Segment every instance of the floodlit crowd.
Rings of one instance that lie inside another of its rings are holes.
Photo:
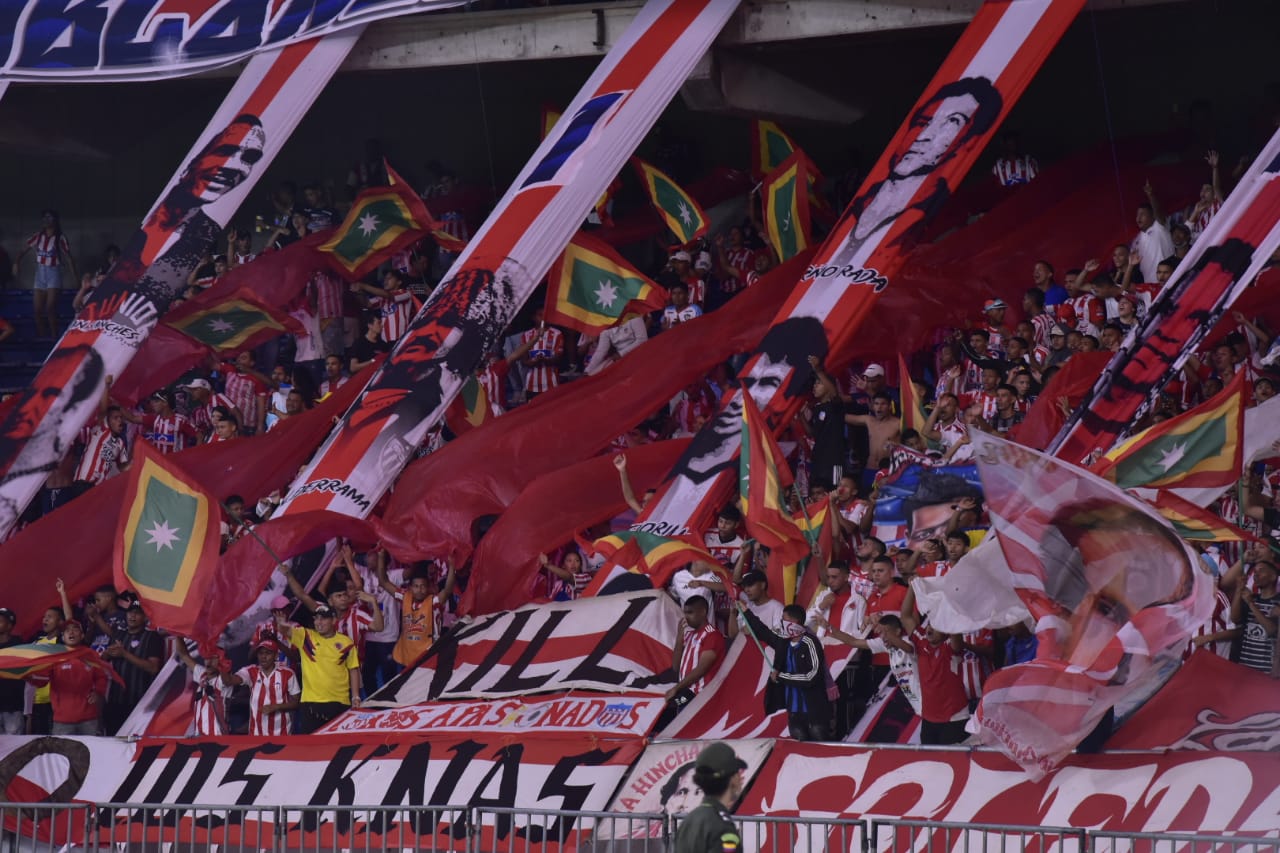
[[[1137,211],[1131,239],[1111,247],[1075,247],[1084,263],[1062,272],[1043,260],[1029,268],[1020,305],[975,294],[969,323],[942,330],[909,360],[912,376],[900,376],[895,353],[869,354],[850,366],[811,361],[812,396],[782,437],[797,484],[788,498],[798,518],[829,511],[833,535],[797,569],[808,599],[784,605],[784,590],[770,588],[769,552],[747,537],[738,505],[725,506],[703,540],[715,562],[694,562],[675,574],[667,588],[684,615],[673,646],[667,722],[714,682],[732,644],[758,642],[770,663],[769,709],[786,711],[793,738],[839,740],[855,732],[884,686],[897,686],[926,743],[959,743],[990,673],[1035,658],[1034,625],[948,636],[932,627],[916,605],[910,579],[943,576],[986,536],[990,524],[979,489],[945,501],[930,537],[889,539],[875,519],[880,484],[903,461],[926,466],[970,464],[975,430],[1012,437],[1052,377],[1081,352],[1117,350],[1222,204],[1227,183],[1211,150],[1198,200],[1183,211],[1164,211],[1152,186]],[[33,642],[89,646],[111,670],[80,657],[20,681],[0,681],[0,728],[5,733],[118,733],[170,657],[191,670],[196,727],[199,734],[313,732],[355,706],[416,660],[453,624],[456,596],[479,566],[399,562],[379,548],[361,554],[340,541],[325,562],[280,567],[290,594],[279,596],[246,650],[214,652],[153,629],[135,595],[107,585],[82,602],[68,600],[60,581]],[[204,442],[244,440],[305,412],[394,345],[455,257],[428,240],[393,258],[377,275],[352,283],[318,272],[289,311],[306,331],[198,368],[137,406],[120,405],[108,394],[67,461],[52,475],[25,520],[51,512],[126,468],[138,441],[169,455]],[[634,252],[669,294],[668,306],[592,337],[550,326],[535,307],[476,371],[494,416],[618,360],[649,339],[723,308],[779,262],[764,238],[754,195],[745,218],[655,259],[653,246]],[[1275,649],[1280,600],[1274,552],[1280,464],[1257,463],[1210,509],[1260,540],[1195,546],[1218,583],[1216,611],[1190,642],[1259,672],[1280,676]],[[342,207],[362,188],[386,182],[378,155],[353,168],[343,193],[321,184],[278,187],[251,226],[234,226],[191,274],[182,298],[189,299],[260,255],[340,224]],[[1212,397],[1243,370],[1251,406],[1275,396],[1277,380],[1267,357],[1274,335],[1264,319],[1235,314],[1233,330],[1193,358],[1135,430],[1175,416]],[[713,416],[745,358],[737,355],[681,391],[657,412],[636,412],[635,426],[611,448],[622,493],[637,514],[652,494],[636,495],[628,477],[627,450],[643,443],[693,434]],[[57,334],[52,304],[61,265],[73,263],[56,213],[49,210],[14,260],[14,272],[34,283],[39,336]],[[569,600],[582,594],[606,561],[569,541],[531,565],[538,600]],[[421,192],[446,230],[465,241],[484,215],[486,197],[435,166]],[[223,546],[249,535],[280,503],[278,494],[224,497]],[[995,160],[989,179],[1011,189],[1036,179],[1040,166],[1012,144]],[[927,419],[920,429],[902,428],[903,387],[909,382],[926,405]],[[83,276],[75,304],[83,305],[120,254],[109,248],[101,264]],[[16,645],[19,615],[0,607],[0,646]],[[425,438],[421,454],[436,452],[454,437],[440,424]]]

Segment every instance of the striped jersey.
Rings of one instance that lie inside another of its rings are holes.
[[[992,172],[1001,186],[1010,187],[1028,183],[1038,175],[1039,169],[1037,161],[1029,156],[1012,157],[1000,158],[992,168]]]
[[[1207,228],[1213,217],[1222,207],[1222,201],[1215,200],[1210,206],[1202,210],[1195,218],[1188,221],[1187,225],[1189,226],[1193,240],[1197,238]]]
[[[678,676],[681,680],[694,670],[703,652],[708,651],[715,651],[717,655],[716,661],[706,673],[688,688],[696,695],[711,680],[724,658],[725,640],[722,634],[709,623],[698,629],[687,628],[684,633],[684,640]]]
[[[315,299],[316,313],[321,320],[343,317],[343,281],[336,276],[325,271],[318,271],[310,281],[309,286]]]
[[[339,633],[344,634],[354,640],[360,652],[363,653],[366,635],[374,620],[373,616],[357,603],[353,603],[338,619],[336,629]]]
[[[240,414],[242,428],[254,429],[258,426],[259,405],[265,405],[265,401],[258,398],[265,397],[268,389],[254,376],[233,371],[226,374],[224,385],[224,393],[234,404]]]
[[[197,429],[204,435],[208,435],[213,432],[214,426],[212,415],[212,409],[219,407],[228,408],[235,417],[237,407],[232,399],[224,393],[214,393],[206,404],[195,407],[191,412],[191,420]]]
[[[234,688],[224,682],[219,671],[203,664],[196,664],[193,671],[194,681],[194,701],[193,708],[195,732],[199,736],[220,736],[228,734],[226,726],[226,703]]]
[[[1231,617],[1231,601],[1221,589],[1215,591],[1215,602],[1214,611],[1207,620],[1198,627],[1192,639],[1200,637],[1227,631],[1236,627]],[[1203,646],[1221,657],[1229,659],[1232,645],[1231,640],[1216,640]],[[1183,657],[1185,661],[1196,649],[1195,644],[1188,640],[1188,646]]]
[[[42,230],[32,235],[26,242],[26,246],[34,251],[37,264],[41,266],[56,267],[60,265],[60,253],[70,254],[70,246],[64,234],[58,234],[50,235]]]
[[[558,329],[548,326],[540,332],[537,328],[527,330],[521,334],[521,343],[531,340],[535,341],[529,352],[529,356],[556,356],[556,360],[550,363],[534,365],[527,368],[525,378],[525,390],[529,393],[541,393],[557,387],[559,383],[559,375],[557,361],[564,348],[563,335]]]
[[[177,413],[167,417],[151,414],[144,416],[142,424],[143,428],[143,437],[163,454],[176,453],[198,443],[200,438],[199,432],[188,418]]]
[[[292,670],[277,664],[268,673],[255,664],[244,667],[237,671],[237,676],[250,686],[250,735],[257,736],[289,735],[291,716],[288,711],[263,712],[263,708],[269,705],[279,705],[300,694],[301,690],[296,676]]]
[[[80,432],[84,450],[74,476],[74,480],[95,483],[100,483],[118,473],[122,465],[128,462],[128,451],[124,437],[113,434],[103,421],[85,428]]]
[[[414,314],[414,305],[412,293],[406,290],[400,290],[386,297],[376,296],[370,300],[370,306],[379,312],[382,318],[381,336],[384,341],[394,344],[406,332]]]

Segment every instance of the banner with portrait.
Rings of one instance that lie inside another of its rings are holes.
[[[822,246],[740,375],[741,385],[776,429],[783,427],[809,398],[813,373],[809,360],[813,357],[835,371],[849,361],[861,327],[884,291],[891,286],[921,232],[957,187],[1083,4],[1083,0],[1021,0],[982,5]],[[742,389],[726,396],[718,413],[699,432],[634,527],[670,537],[704,529],[736,487],[736,458],[739,450]]]
[[[943,539],[959,500],[969,498],[978,501],[982,499],[981,481],[976,466],[971,463],[943,466],[909,465],[895,472],[879,484],[874,510],[872,534],[886,543],[914,550],[922,542],[929,539]]]
[[[660,697],[674,681],[672,650],[682,614],[665,591],[649,590],[560,602],[535,603],[515,610],[483,616],[444,635],[415,666],[406,670],[368,700],[366,708],[395,708],[440,700],[514,697],[536,692],[587,690],[615,693],[642,693]]]
[[[7,533],[76,440],[82,427],[97,414],[108,376],[120,376],[203,257],[221,238],[223,229],[360,36],[359,25],[336,34],[267,51],[250,61],[138,230],[124,246],[121,257],[104,280],[93,291],[36,376],[0,422],[0,537]],[[81,4],[80,9],[94,12],[100,4]]]

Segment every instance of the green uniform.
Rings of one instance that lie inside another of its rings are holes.
[[[675,837],[674,853],[738,853],[741,848],[741,839],[728,811],[717,799],[705,798],[702,803],[686,816],[680,824]]]

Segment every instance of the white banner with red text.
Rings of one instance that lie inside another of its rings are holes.
[[[396,677],[365,704],[373,708],[393,708],[447,699],[515,697],[534,692],[576,690],[640,693],[661,696],[672,682],[672,650],[681,613],[664,591],[651,590],[565,602],[541,603],[482,617],[442,637],[416,666]]]
[[[366,709],[350,710],[320,730],[325,734],[365,733],[372,734],[471,732],[544,735],[549,733],[614,736],[644,736],[649,732],[666,704],[663,698],[652,694],[627,693],[604,697],[585,695],[538,696],[485,701],[437,702],[380,710]]]

